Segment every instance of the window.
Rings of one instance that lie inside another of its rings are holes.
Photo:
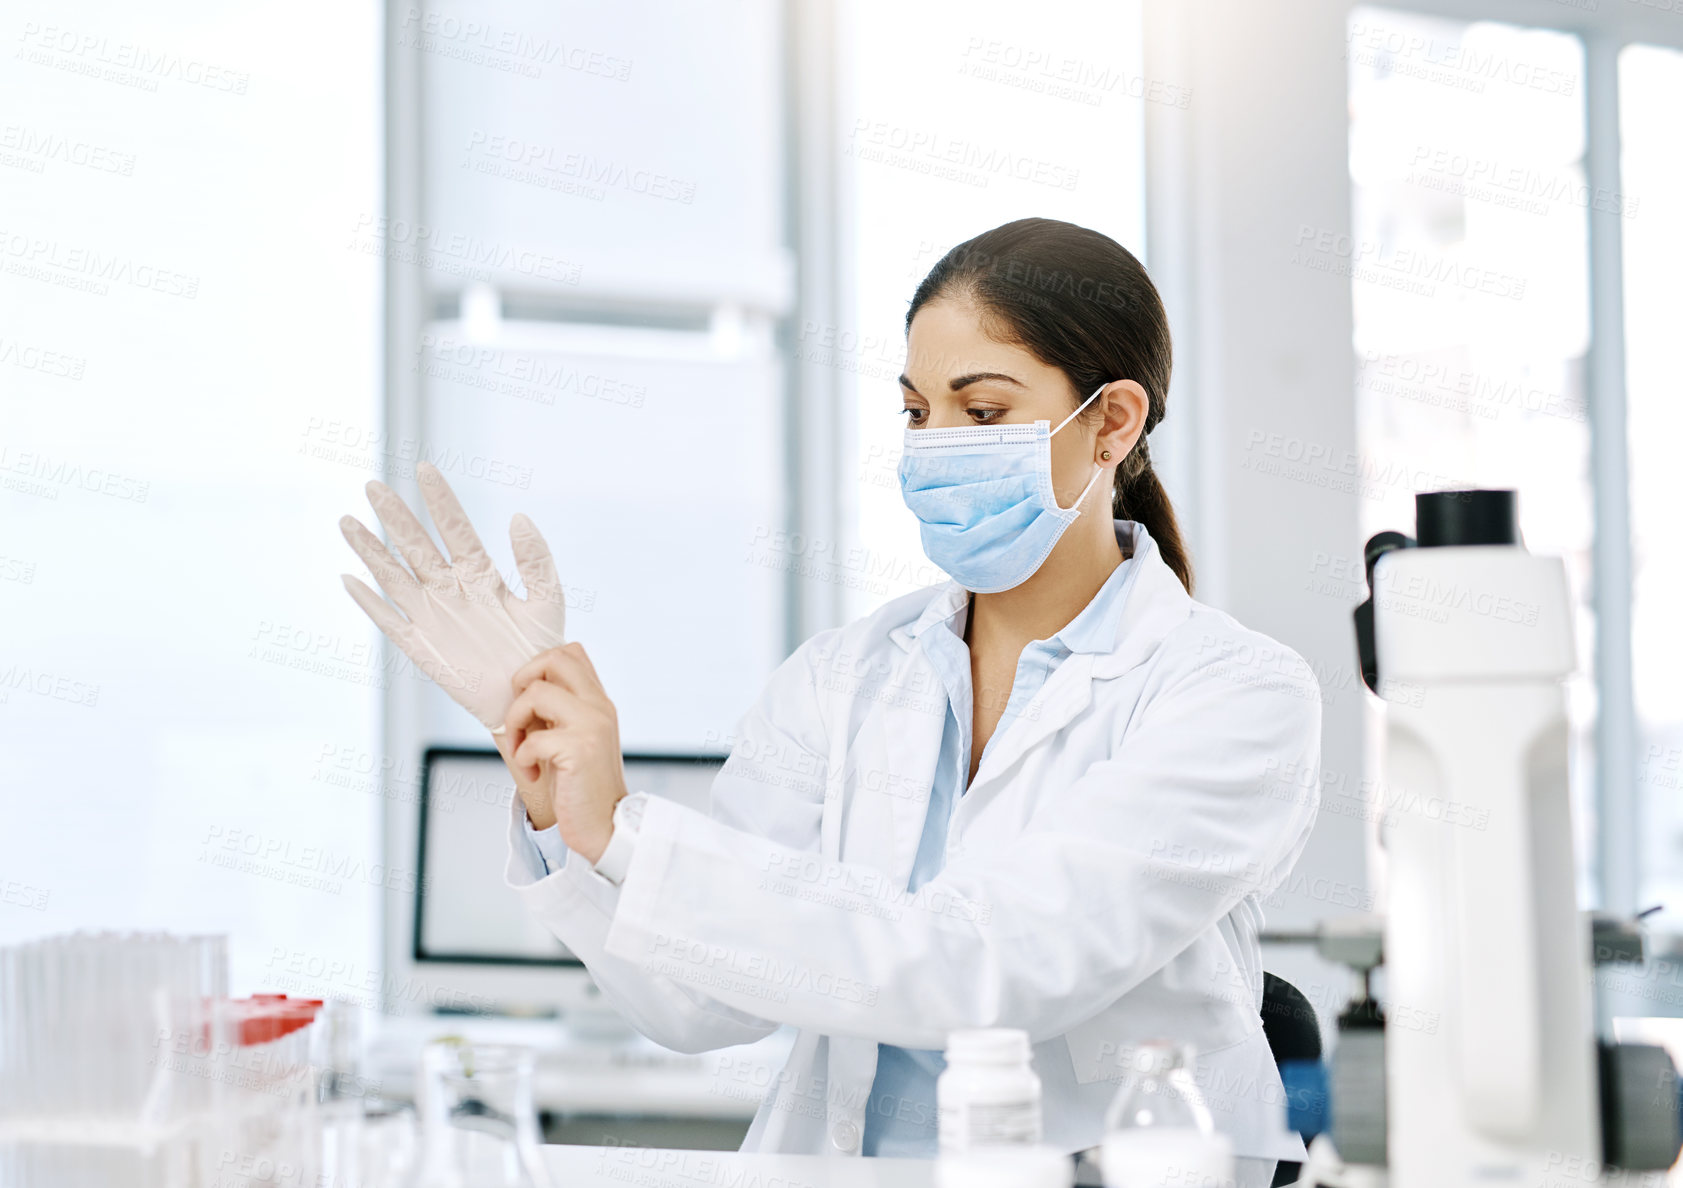
[[[1683,406],[1678,385],[1683,369],[1683,299],[1677,283],[1683,269],[1683,158],[1678,151],[1677,118],[1683,111],[1683,52],[1632,44],[1619,56],[1622,169],[1624,296],[1632,554],[1632,666],[1638,749],[1636,776],[1643,830],[1641,903],[1683,904],[1683,682],[1679,679],[1683,634],[1677,613],[1683,605],[1683,549],[1679,549],[1679,516],[1683,514],[1683,471],[1676,463],[1677,444],[1683,440]]]
[[[335,576],[355,564],[334,525],[361,504],[379,418],[379,273],[375,260],[347,246],[358,225],[379,209],[379,20],[375,6],[345,6],[325,28],[288,5],[260,2],[208,16],[201,5],[154,3],[141,14],[34,6],[11,25],[0,160],[0,517],[6,526],[0,574],[0,750],[7,758],[0,780],[0,881],[28,889],[0,904],[0,943],[82,928],[228,932],[235,992],[271,987],[277,961],[367,972],[378,934],[381,799],[406,790],[379,767],[377,696],[389,677]]]
[[[1516,488],[1526,547],[1564,558],[1574,607],[1579,669],[1568,685],[1572,775],[1581,825],[1594,820],[1595,618],[1591,602],[1594,508],[1584,367],[1590,339],[1582,43],[1571,34],[1485,22],[1463,23],[1379,8],[1358,8],[1349,17],[1351,234],[1318,246],[1324,262],[1352,277],[1362,536],[1389,528],[1412,530],[1414,491],[1460,487]],[[1579,845],[1586,896],[1593,848],[1586,838]]]
[[[586,644],[617,706],[629,750],[728,750],[731,731],[784,653],[785,379],[773,332],[789,303],[792,266],[784,245],[781,20],[772,0],[736,0],[724,5],[603,6],[542,0],[439,0],[401,17],[393,35],[417,65],[420,93],[412,203],[429,252],[398,278],[424,312],[392,370],[412,380],[397,391],[398,416],[413,415],[421,450],[455,460],[462,501],[500,562],[512,568],[505,529],[512,513],[525,510],[548,535],[568,597],[569,637]],[[436,689],[427,689],[419,746],[447,739],[485,746],[484,730]],[[413,468],[394,459],[399,484]],[[444,245],[468,244],[459,258]]]

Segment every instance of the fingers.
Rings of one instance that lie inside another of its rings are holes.
[[[341,574],[342,581],[346,590],[374,623],[385,635],[407,653],[411,645],[417,641],[413,625],[358,579],[348,574]]]
[[[551,603],[564,607],[563,591],[550,550],[535,524],[524,513],[514,515],[510,523],[510,541],[528,601],[536,603]]]
[[[497,590],[503,587],[502,580],[460,503],[439,470],[430,463],[422,462],[417,465],[417,479],[433,522],[449,550],[451,563],[462,580]]]
[[[565,726],[577,722],[581,716],[589,712],[590,706],[574,693],[560,686],[540,679],[531,684],[516,697],[505,716],[504,723],[510,733],[517,737],[522,732],[530,733],[551,726]]]
[[[372,532],[351,516],[343,516],[339,522],[343,536],[367,567],[381,588],[405,614],[414,617],[419,609],[421,598],[420,586],[413,575]]]
[[[525,771],[534,773],[528,778],[536,779],[540,773],[538,768],[570,753],[572,745],[566,731],[558,729],[547,729],[528,734],[514,753],[515,762]]]
[[[454,581],[449,566],[419,521],[398,496],[384,484],[372,479],[366,487],[369,500],[387,535],[413,570],[422,586],[450,585]]]
[[[350,575],[341,575],[346,590],[375,624],[408,658],[418,671],[431,680],[496,734],[504,732],[504,723],[493,716],[495,711],[484,708],[483,699],[473,696],[479,688],[482,679],[476,674],[456,669],[436,651],[416,627],[359,580]]]
[[[492,732],[494,745],[512,771],[520,778],[530,783],[534,783],[541,778],[542,771],[533,765],[520,763],[514,756],[519,746],[524,740],[524,736],[508,732],[502,725]]]
[[[514,672],[512,679],[515,690],[519,693],[536,680],[547,680],[560,685],[579,695],[606,698],[606,693],[581,644],[573,642],[545,651]]]
[[[420,672],[453,696],[458,696],[454,691],[467,687],[469,682],[434,650],[410,620],[406,619],[359,580],[349,574],[341,576],[345,589],[381,631],[404,653]],[[485,723],[490,727],[498,723]]]

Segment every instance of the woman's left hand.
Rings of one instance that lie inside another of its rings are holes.
[[[593,864],[599,860],[613,831],[613,807],[627,794],[616,712],[582,646],[575,642],[545,651],[515,672],[513,679],[516,696],[505,720],[514,749],[514,759],[532,781],[538,778],[542,764],[552,767],[552,809],[566,847]]]

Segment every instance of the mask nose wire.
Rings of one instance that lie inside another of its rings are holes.
[[[1051,430],[1049,436],[1054,435],[1076,418],[1095,399],[1108,383],[1102,384],[1075,410],[1055,428]]]

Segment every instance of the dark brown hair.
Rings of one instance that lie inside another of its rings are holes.
[[[1005,224],[951,248],[934,266],[916,289],[906,316],[907,331],[920,308],[939,298],[965,300],[977,307],[989,337],[1021,347],[1068,376],[1076,403],[1107,382],[1130,378],[1141,385],[1149,400],[1144,432],[1117,470],[1113,515],[1142,523],[1187,591],[1193,592],[1193,570],[1172,506],[1151,465],[1147,436],[1165,415],[1172,360],[1171,337],[1161,299],[1140,262],[1120,244],[1098,232],[1059,220],[1028,218]],[[1100,414],[1092,407],[1082,419]]]

